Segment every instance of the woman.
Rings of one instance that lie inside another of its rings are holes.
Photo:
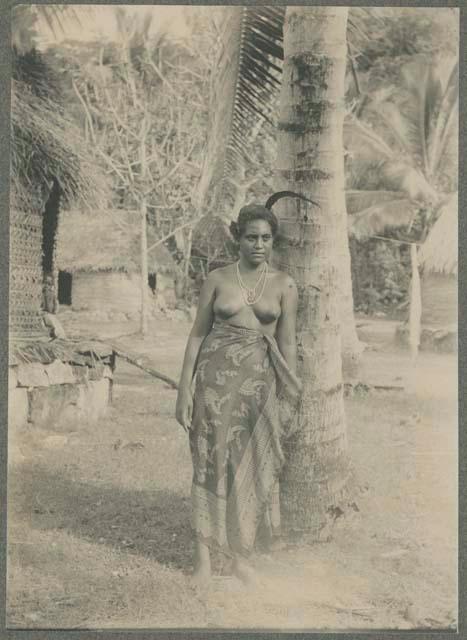
[[[192,488],[192,523],[196,538],[194,576],[200,582],[208,580],[211,574],[210,548],[216,548],[233,557],[233,572],[245,582],[253,577],[246,560],[254,545],[260,525],[271,540],[278,532],[278,499],[277,480],[283,461],[280,439],[283,429],[279,416],[286,402],[293,407],[298,399],[300,384],[296,374],[296,350],[295,333],[297,302],[297,287],[290,276],[271,267],[268,262],[278,227],[278,220],[269,208],[251,204],[240,211],[237,223],[232,223],[231,230],[239,246],[240,261],[210,272],[200,293],[197,315],[187,344],[177,399],[176,418],[189,434],[194,473]]]

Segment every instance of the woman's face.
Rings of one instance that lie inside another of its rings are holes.
[[[240,249],[240,255],[249,262],[254,265],[260,264],[262,262],[269,259],[272,250],[273,240],[272,231],[269,222],[259,219],[247,223],[244,233],[241,236],[239,241]]]

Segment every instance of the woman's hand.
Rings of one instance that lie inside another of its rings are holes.
[[[217,277],[215,271],[209,274],[202,287],[199,298],[197,315],[191,331],[185,351],[184,361],[180,378],[180,384],[177,399],[175,416],[180,425],[187,431],[191,425],[193,409],[193,398],[192,387],[196,363],[202,343],[210,331],[214,320],[213,303],[215,296]]]
[[[190,389],[186,387],[181,387],[178,392],[176,404],[176,411],[175,413],[177,422],[183,427],[186,432],[190,429],[193,410],[193,397]]]

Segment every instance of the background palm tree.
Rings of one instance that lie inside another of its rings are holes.
[[[429,236],[444,207],[457,189],[457,151],[459,80],[457,58],[430,60],[419,57],[401,68],[401,84],[397,88],[389,89],[367,101],[360,118],[348,118],[345,128],[346,145],[350,157],[348,164],[348,186],[357,188],[347,189],[346,196],[351,232],[359,238],[380,235],[390,228],[399,228],[399,238],[413,244],[411,261],[412,281],[409,320],[409,343],[415,356],[420,342],[422,310],[416,245],[423,245]],[[362,184],[367,188],[359,189]]]
[[[349,155],[347,204],[352,230],[358,235],[382,232],[388,226],[419,225],[418,241],[423,242],[436,219],[439,207],[457,187],[457,178],[454,170],[456,148],[451,144],[457,140],[459,79],[457,59],[430,61],[422,58],[410,62],[401,69],[401,85],[376,95],[366,103],[360,118],[347,118],[345,126],[345,143]],[[367,189],[359,189],[360,184],[365,184]]]

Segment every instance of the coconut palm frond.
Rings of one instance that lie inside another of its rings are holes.
[[[42,20],[50,31],[53,37],[55,37],[59,31],[63,33],[64,32],[63,19],[63,6],[57,5],[48,6],[46,5],[38,6],[36,9],[39,20]],[[79,17],[78,19],[75,11],[74,14],[77,20],[78,24],[80,24]]]
[[[429,173],[428,143],[430,132],[430,126],[433,121],[442,91],[441,84],[433,72],[432,65],[419,60],[405,64],[401,71],[405,91],[409,92],[407,98],[401,107],[400,111],[404,125],[404,133],[414,153],[419,159],[422,164],[425,174]]]
[[[350,153],[348,158],[346,158],[345,177],[346,189],[385,190],[387,187],[384,182],[381,169],[385,162],[377,159],[372,161],[367,159],[361,161],[358,156],[351,156]]]
[[[226,177],[236,174],[236,169],[243,160],[249,134],[259,119],[270,119],[272,109],[274,89],[279,86],[280,61],[283,57],[282,44],[282,31],[284,7],[265,7],[259,6],[237,7],[226,7],[227,17],[222,26],[218,59],[215,66],[217,70],[211,89],[211,128],[201,177],[195,198],[198,207],[202,206],[209,190],[217,188],[217,199],[230,188]]]
[[[384,190],[367,190],[347,189],[345,193],[347,212],[351,215],[358,213],[385,202],[392,202],[406,200],[407,196],[404,192]]]
[[[456,120],[456,111],[458,103],[458,66],[452,61],[449,67],[443,66],[444,71],[440,75],[440,68],[424,60],[419,59],[406,64],[401,70],[403,84],[399,96],[395,96],[395,101],[389,99],[383,94],[375,99],[367,109],[374,119],[386,142],[396,152],[396,147],[407,156],[411,156],[413,165],[421,165],[424,174],[430,181],[435,173]]]
[[[459,95],[459,69],[458,60],[448,61],[442,66],[444,72],[442,76],[448,77],[440,100],[437,117],[430,139],[430,151],[429,158],[431,175],[435,175],[441,163],[449,141],[454,131],[458,121]],[[449,66],[451,66],[451,70],[447,73]]]
[[[407,198],[402,198],[398,193],[394,200],[379,200],[375,198],[374,204],[349,216],[349,233],[357,238],[362,238],[383,233],[388,228],[409,226],[413,219],[415,214],[415,210],[414,203]],[[371,200],[371,196],[367,199]]]
[[[387,101],[382,102],[378,101],[370,106],[370,111],[376,116],[380,127],[384,129],[386,137],[390,137],[392,141],[403,154],[410,155],[416,162],[420,156],[419,141],[415,136],[415,143],[413,139],[413,134],[410,130],[410,126],[398,107],[394,103]]]
[[[352,162],[350,167],[351,173],[360,172],[365,169],[365,164],[378,163],[382,180],[380,186],[395,190],[405,190],[412,199],[436,204],[438,197],[435,186],[438,173],[450,141],[455,133],[455,129],[458,118],[458,65],[456,60],[448,60],[435,64],[419,59],[406,64],[401,71],[403,80],[402,89],[390,97],[384,96],[373,100],[367,111],[375,125],[375,129],[359,121],[349,119],[345,129],[348,140],[347,145]]]
[[[409,90],[411,98],[410,103],[413,104],[414,108],[419,110],[419,119],[418,124],[423,134],[422,138],[426,141],[429,137],[432,123],[436,116],[443,90],[441,80],[434,65],[424,60],[415,60],[405,65],[402,69],[402,77],[404,82],[405,88]]]
[[[363,27],[356,10],[351,10],[349,14],[347,26],[348,34],[348,40],[351,45],[358,42],[364,41],[364,42],[369,40],[369,35]]]
[[[351,156],[358,158],[361,161],[376,162],[374,161],[384,162],[395,159],[395,152],[377,132],[367,124],[356,118],[348,118],[344,125],[344,147],[349,151]]]
[[[381,12],[381,6],[375,9],[370,7],[351,7],[349,13],[348,19],[347,36],[348,41],[351,46],[358,48],[359,43],[364,42],[368,42],[372,37],[375,27],[383,27],[386,19],[385,14]]]
[[[438,63],[437,71],[440,76],[440,79],[443,86],[443,92],[441,97],[439,110],[441,114],[443,111],[448,112],[458,103],[459,85],[459,62],[457,58],[453,59],[449,59],[443,60]]]
[[[382,167],[381,173],[384,178],[385,183],[392,189],[404,191],[413,201],[421,201],[430,204],[436,203],[438,199],[438,194],[436,190],[430,183],[425,175],[417,168],[403,161],[387,162]]]

